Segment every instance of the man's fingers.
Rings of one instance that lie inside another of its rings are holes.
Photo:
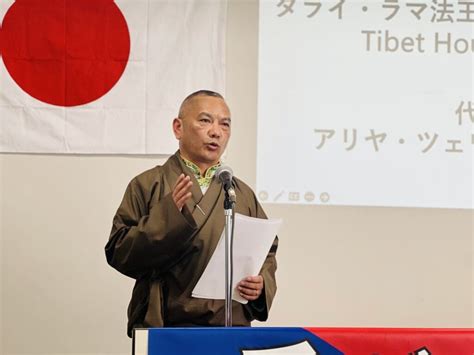
[[[243,282],[254,283],[262,283],[263,281],[263,277],[259,275],[260,276],[252,276],[246,277],[243,281]]]
[[[176,182],[175,186],[173,190],[173,193],[175,193],[183,189],[184,186],[190,181],[190,177],[183,174],[181,174]]]
[[[174,194],[174,198],[176,201],[180,199],[185,195],[190,192],[190,190],[192,186],[192,181],[188,181],[186,184],[179,188],[179,190],[175,190]]]
[[[190,198],[192,194],[190,191],[192,184],[190,177],[183,174],[181,174],[178,178],[174,189],[172,193],[173,199],[177,207],[181,210],[184,205],[186,200]]]
[[[251,276],[247,277],[240,282],[240,284],[246,287],[253,288],[262,288],[263,286],[263,277],[260,275],[256,276]]]
[[[173,196],[179,198],[185,193],[188,192],[185,190],[189,190],[190,186],[192,186],[192,183],[189,176],[187,176],[181,175],[177,182],[173,191]]]
[[[183,191],[178,194],[178,195],[174,197],[174,200],[179,209],[181,209],[186,202],[192,195],[192,193],[187,190],[183,190]]]
[[[240,286],[251,289],[256,289],[263,288],[263,283],[259,282],[253,282],[241,281],[239,284]]]
[[[189,192],[186,194],[177,201],[176,204],[179,210],[180,209],[181,209],[189,198],[190,198],[192,194],[193,193]]]
[[[238,287],[239,292],[242,297],[248,300],[252,301],[258,299],[262,292],[264,284],[263,282],[263,278],[260,274],[256,276],[250,276],[246,278],[239,282]]]
[[[238,289],[241,296],[242,297],[248,300],[256,300],[260,295],[261,293],[262,292],[257,290],[240,286],[239,285]]]
[[[243,295],[253,297],[258,295],[258,291],[254,290],[246,289],[242,289],[240,290],[239,290],[241,295]]]

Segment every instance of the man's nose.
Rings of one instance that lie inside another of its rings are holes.
[[[220,138],[222,135],[222,131],[221,126],[220,126],[218,121],[216,120],[215,120],[209,129],[208,133],[210,137],[215,138]]]

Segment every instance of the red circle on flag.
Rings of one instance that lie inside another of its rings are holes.
[[[43,102],[60,106],[75,106],[89,103],[103,96],[115,85],[122,75],[127,64],[130,52],[130,36],[126,21],[122,13],[113,0],[16,0],[4,17],[1,32],[2,58],[9,73],[15,82],[28,94]]]

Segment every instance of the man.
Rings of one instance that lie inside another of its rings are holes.
[[[173,131],[179,142],[179,151],[169,158],[163,166],[158,166],[135,177],[128,186],[121,204],[114,218],[111,234],[105,249],[108,263],[122,273],[136,280],[128,311],[128,335],[136,327],[183,326],[222,326],[225,320],[224,300],[193,298],[191,293],[212,255],[222,233],[225,219],[223,208],[224,194],[220,183],[213,177],[231,134],[231,121],[229,109],[221,95],[211,91],[201,90],[188,96],[181,105],[178,117],[173,120]],[[259,275],[250,275],[238,283],[238,292],[249,301],[246,305],[233,301],[233,326],[249,326],[253,319],[266,320],[276,289],[275,281],[277,237],[274,242]],[[234,178],[237,201],[235,208],[236,213],[261,218],[266,217],[252,190],[239,179]]]

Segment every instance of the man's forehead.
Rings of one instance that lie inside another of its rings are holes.
[[[225,100],[219,97],[204,95],[198,95],[189,99],[188,104],[189,102],[189,105],[197,106],[206,105],[223,105],[227,107]]]
[[[220,110],[225,111],[226,115],[230,117],[230,111],[224,99],[218,97],[203,95],[199,95],[191,98],[183,103],[180,111],[183,115],[189,112],[189,111],[193,111],[199,115],[204,114],[212,114],[212,110],[213,111],[217,109]]]

